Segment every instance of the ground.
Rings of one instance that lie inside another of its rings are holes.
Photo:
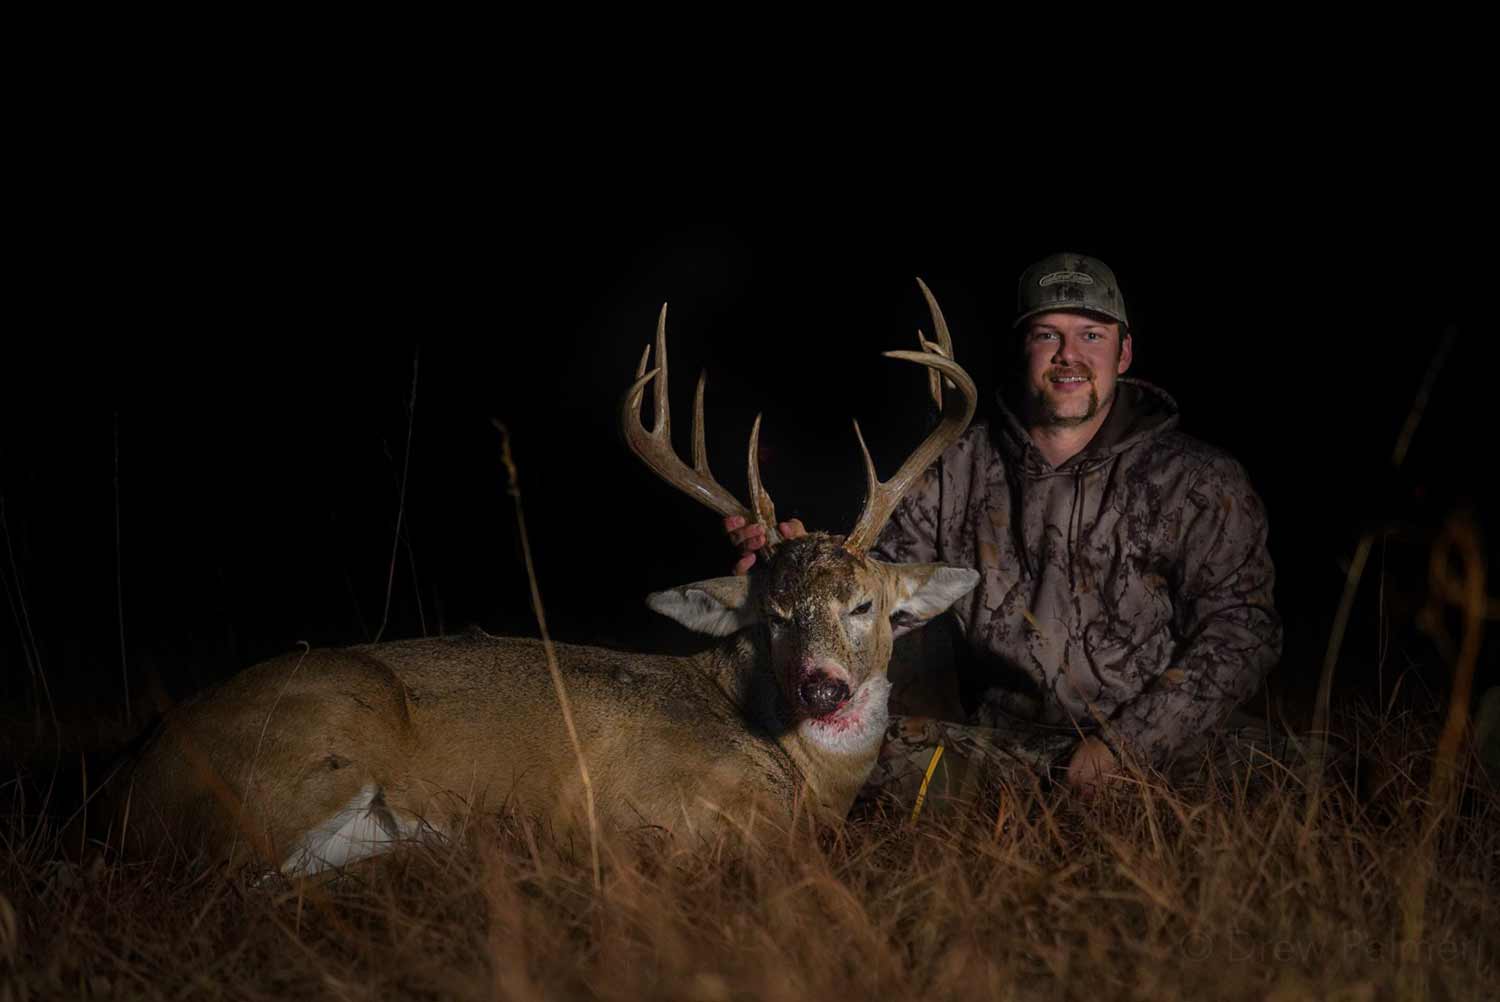
[[[253,870],[226,876],[174,858],[63,863],[53,818],[39,814],[22,778],[10,784],[0,871],[0,999],[67,998],[886,998],[1476,998],[1500,996],[1500,795],[1469,757],[1449,795],[1433,796],[1431,762],[1442,714],[1436,705],[1425,711],[1353,712],[1339,724],[1367,752],[1357,773],[1335,775],[1319,785],[1270,763],[1171,787],[1155,776],[1130,776],[1090,803],[1022,789],[911,818],[869,810],[838,831],[796,831],[760,845],[605,847],[601,883],[595,887],[586,846],[558,846],[517,817],[480,817],[453,842],[410,846],[328,883],[285,882]]]

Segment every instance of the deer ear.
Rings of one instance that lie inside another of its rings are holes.
[[[969,592],[977,584],[980,575],[976,570],[937,564],[914,564],[910,565],[893,565],[896,572],[896,601],[891,611],[894,637],[917,628],[946,610],[958,599]]]
[[[647,595],[647,604],[651,609],[672,619],[690,630],[715,636],[728,636],[759,620],[758,606],[750,601],[751,579],[748,574],[710,579]]]

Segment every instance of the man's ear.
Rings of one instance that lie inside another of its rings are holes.
[[[751,578],[748,574],[709,579],[647,595],[647,604],[651,609],[672,619],[690,630],[715,636],[727,636],[759,620],[758,605],[751,601]]]
[[[890,612],[893,625],[893,636],[899,636],[918,628],[947,609],[958,599],[974,588],[980,576],[976,570],[939,564],[911,564],[907,565],[892,565],[896,573],[896,600]]]
[[[1123,375],[1129,368],[1133,360],[1133,338],[1127,330],[1123,335],[1121,342],[1121,351],[1117,367],[1117,375]]]

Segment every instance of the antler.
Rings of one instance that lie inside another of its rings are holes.
[[[881,483],[857,422],[853,425],[865,460],[868,486],[864,509],[845,542],[845,548],[862,554],[873,545],[899,501],[928,466],[963,434],[974,414],[977,403],[977,390],[971,378],[952,358],[952,341],[940,308],[927,286],[918,279],[918,283],[927,301],[938,341],[929,342],[918,332],[920,351],[891,351],[883,353],[887,357],[915,362],[929,368],[929,390],[943,413],[940,423],[906,460],[890,480]],[[941,388],[944,381],[956,392],[944,395]]]
[[[629,449],[663,480],[721,515],[737,515],[761,525],[765,532],[767,555],[781,542],[773,502],[761,484],[758,467],[758,442],[760,415],[756,417],[750,439],[748,462],[748,477],[753,508],[747,508],[715,480],[709,469],[706,452],[704,426],[704,396],[707,373],[700,373],[695,394],[693,432],[693,465],[691,469],[677,456],[671,444],[665,321],[667,307],[664,302],[661,310],[655,340],[657,367],[646,371],[652,348],[648,343],[636,370],[635,380],[622,400],[621,427]],[[655,417],[651,431],[646,430],[641,419],[641,406],[646,385],[655,379]]]
[[[920,330],[916,334],[920,349],[935,352],[950,360],[954,359],[954,352],[951,337],[943,316],[934,296],[919,276],[916,280],[928,304],[937,337],[937,343],[927,341]],[[929,371],[929,391],[935,405],[941,413],[943,409],[942,380],[936,371]]]

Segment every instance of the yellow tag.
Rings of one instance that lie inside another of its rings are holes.
[[[922,809],[930,782],[939,761],[943,753],[944,747],[941,743],[935,748],[917,795],[914,807],[910,819],[912,823],[916,822]]]

